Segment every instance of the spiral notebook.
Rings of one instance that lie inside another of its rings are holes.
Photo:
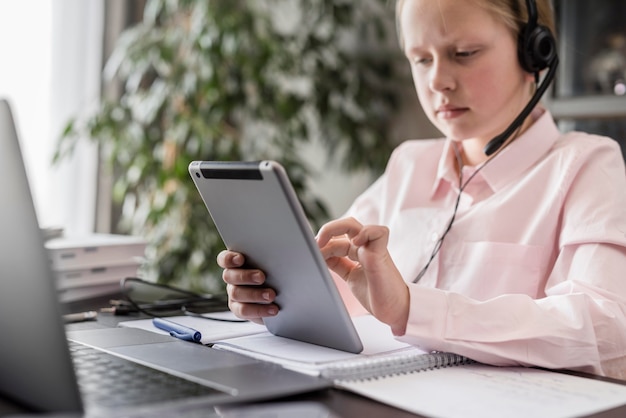
[[[217,341],[213,344],[214,348],[232,351],[258,359],[279,364],[293,370],[315,376],[321,376],[334,381],[350,381],[390,376],[395,374],[468,364],[473,361],[465,357],[450,353],[434,352],[427,352],[421,349],[396,340],[386,325],[381,323],[371,316],[362,316],[354,319],[356,329],[363,343],[364,349],[359,355],[276,336],[265,332]]]
[[[445,367],[469,363],[470,359],[450,353],[431,353],[397,340],[393,336],[389,327],[370,315],[353,318],[354,325],[364,346],[362,353],[356,354],[273,335],[262,326],[250,323],[215,322],[189,316],[171,317],[170,320],[200,332],[202,343],[221,349],[235,352],[269,362],[276,363],[293,370],[315,376],[321,376],[333,380],[351,380],[375,377],[403,372]],[[154,327],[151,320],[136,320],[120,323],[120,326],[140,328],[159,333],[166,333]]]

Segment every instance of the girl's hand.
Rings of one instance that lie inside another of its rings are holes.
[[[409,293],[408,288],[392,260],[387,249],[389,231],[387,227],[374,225],[363,225],[353,218],[346,218],[329,222],[321,228],[317,236],[318,244],[329,268],[345,280],[356,297],[369,312],[383,322],[390,326],[394,335],[401,335],[405,333],[409,309]]]
[[[274,290],[265,286],[265,276],[263,272],[257,269],[248,269],[244,268],[245,259],[243,255],[232,251],[224,250],[218,255],[217,260],[218,264],[224,269],[222,277],[227,286],[228,302],[229,309],[239,318],[246,319],[260,324],[264,324],[262,318],[266,317],[275,316],[278,312],[278,306],[272,302],[275,300],[276,294]]]

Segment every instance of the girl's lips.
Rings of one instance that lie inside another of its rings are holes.
[[[436,110],[437,116],[443,119],[452,119],[460,116],[465,113],[468,109],[466,108],[450,106],[442,106]]]

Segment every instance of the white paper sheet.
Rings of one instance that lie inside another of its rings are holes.
[[[542,417],[559,418],[580,417],[621,406],[626,404],[626,386],[607,382],[536,369],[516,367],[504,368],[476,364],[427,371],[359,382],[339,382],[338,386],[390,405],[426,416],[452,418],[538,418]]]

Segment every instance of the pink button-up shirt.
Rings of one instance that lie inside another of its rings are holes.
[[[428,349],[453,352],[494,365],[529,365],[580,370],[626,379],[626,180],[624,162],[618,144],[610,139],[577,132],[560,134],[548,111],[534,111],[534,124],[478,172],[462,193],[455,221],[438,254],[418,284],[410,284],[410,313],[403,341]],[[390,229],[389,251],[405,280],[410,283],[424,266],[451,216],[459,189],[455,155],[450,140],[407,140],[395,150],[383,175],[357,199],[347,214],[366,224],[387,225]],[[463,167],[463,178],[467,179],[475,168]],[[347,297],[347,305],[355,312],[354,301]]]

